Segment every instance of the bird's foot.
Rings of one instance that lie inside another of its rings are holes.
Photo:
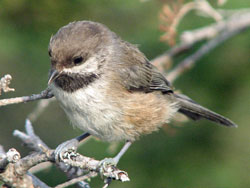
[[[54,152],[55,156],[56,163],[57,162],[62,162],[66,160],[72,159],[72,157],[76,157],[76,152],[79,142],[78,140],[74,138],[74,139],[69,140],[61,144],[56,148]]]
[[[116,167],[119,161],[115,158],[106,158],[102,160],[101,160],[99,164],[99,171],[101,175],[106,173],[107,172],[108,172]]]
[[[119,160],[119,158],[116,157],[112,158],[106,158],[101,161],[100,160],[99,167],[99,171],[100,175],[102,178],[106,177],[105,181],[104,181],[107,187],[110,184],[113,179],[123,181],[121,182],[128,181],[129,181],[128,175],[125,171],[121,171],[117,169],[116,165],[118,164]]]

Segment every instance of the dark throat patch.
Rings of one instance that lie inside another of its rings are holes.
[[[95,81],[99,76],[95,74],[91,73],[87,75],[85,75],[74,73],[63,73],[54,81],[56,86],[61,88],[63,90],[71,93],[79,89],[83,88],[87,86],[91,83]]]

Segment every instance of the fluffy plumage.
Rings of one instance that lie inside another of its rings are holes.
[[[167,123],[176,112],[178,111],[195,120],[203,118],[228,126],[236,126],[233,122],[199,105],[187,97],[175,94],[170,84],[166,79],[154,66],[150,64],[146,57],[140,52],[136,46],[122,40],[105,26],[101,24],[88,21],[80,21],[71,23],[61,28],[56,35],[52,37],[49,46],[49,53],[51,56],[51,89],[73,124],[83,130],[103,140],[109,141],[118,140],[135,140],[141,135],[150,133],[157,130],[163,124]],[[74,60],[78,58],[77,62]]]

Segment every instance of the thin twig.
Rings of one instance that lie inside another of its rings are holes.
[[[220,21],[210,25],[204,27],[189,31],[186,31],[181,34],[181,43],[193,44],[198,42],[202,40],[205,40],[213,38],[222,32],[223,32],[229,29],[233,29],[237,28],[242,26],[240,25],[248,25],[250,15],[250,11],[246,12],[241,11],[239,12],[235,12],[237,13],[231,15],[228,19]]]
[[[204,0],[195,0],[185,4],[180,7],[179,8],[177,4],[178,9],[177,10],[173,9],[172,11],[169,5],[164,5],[163,8],[161,15],[160,13],[160,18],[163,22],[161,26],[160,25],[161,30],[165,31],[165,33],[159,38],[163,41],[166,41],[171,45],[175,44],[175,39],[177,31],[177,28],[183,19],[190,11],[195,10],[201,15],[208,17],[210,17],[217,21],[217,22],[223,20],[223,16],[210,5],[208,1]]]
[[[172,64],[172,58],[188,50],[192,47],[194,43],[183,43],[181,44],[176,46],[172,48],[166,52],[158,56],[150,61],[153,64],[162,72],[164,72],[170,68]]]
[[[0,96],[3,89],[3,92],[7,92],[14,91],[16,90],[14,88],[10,88],[9,86],[11,82],[12,78],[11,75],[8,74],[6,75],[0,79]]]
[[[189,69],[198,61],[205,55],[211,51],[213,49],[228,39],[234,36],[243,31],[247,28],[250,27],[250,15],[248,12],[248,17],[245,16],[244,19],[239,20],[238,22],[233,25],[228,25],[224,32],[213,39],[209,41],[205,44],[198,50],[193,54],[189,56],[181,62],[167,75],[167,79],[171,82],[172,82],[181,74],[185,71]]]
[[[57,160],[55,158],[54,150],[49,149],[47,145],[43,143],[41,139],[36,135],[34,131],[30,121],[28,119],[25,125],[26,133],[19,131],[15,131],[14,135],[20,138],[25,144],[37,152],[35,152],[23,158],[21,158],[20,154],[14,149],[9,150],[5,155],[1,155],[0,164],[0,180],[6,183],[7,185],[15,187],[18,185],[18,187],[34,187],[34,182],[40,184],[40,187],[46,187],[48,186],[38,179],[39,178],[32,179],[34,176],[28,172],[29,169],[41,163],[49,161],[58,165],[59,167],[64,168],[59,164],[64,164],[65,168],[61,170],[67,170],[70,169],[65,167],[76,167],[90,172],[89,176],[84,177],[70,181],[69,180],[70,184],[79,182],[84,180],[90,177],[95,176],[99,173],[104,177],[107,177],[115,180],[126,181],[130,181],[126,172],[120,170],[113,165],[105,166],[105,170],[101,165],[101,161],[80,155],[81,154],[71,152],[65,160],[64,163],[60,162],[57,164]]]
[[[52,188],[50,187],[43,182],[35,176],[32,174],[28,172],[27,174],[32,178],[32,180],[34,187],[39,188]]]
[[[19,163],[21,159],[20,160],[21,157],[18,151],[13,148],[6,153],[6,154],[4,158],[0,160],[0,165],[1,163],[0,170],[0,180],[4,182],[7,186],[24,188],[25,187],[33,187],[32,178],[25,173],[26,174],[18,173],[22,171],[22,166],[19,166],[18,163]]]
[[[37,152],[27,156],[19,161],[16,167],[23,166],[18,170],[19,174],[23,174],[29,169],[35,165],[48,161],[55,163],[62,169],[62,171],[67,172],[70,168],[74,167],[82,169],[89,171],[99,172],[102,176],[111,178],[116,180],[125,181],[129,181],[128,174],[124,171],[120,170],[114,166],[110,165],[105,168],[106,170],[101,171],[102,167],[101,165],[101,161],[75,153],[69,153],[63,163],[61,162],[57,164],[57,162],[55,159],[54,150],[51,150],[35,133],[32,126],[31,122],[28,120],[26,120],[25,127],[26,133],[16,130],[14,131],[14,135],[21,139],[28,147]]]
[[[56,99],[54,98],[47,100],[43,100],[39,101],[37,105],[33,111],[28,115],[28,119],[33,122],[40,116],[49,105],[50,104],[52,104],[50,103]]]
[[[36,134],[35,134],[31,123],[29,119],[26,119],[25,126],[26,133],[24,133],[18,130],[14,130],[13,135],[17,137],[27,146],[34,151],[43,152],[50,149],[49,148]]]
[[[86,181],[81,181],[76,184],[76,187],[79,188],[91,188],[88,182],[87,183],[87,179]]]
[[[63,188],[77,183],[88,179],[91,178],[92,178],[98,175],[97,172],[91,172],[86,175],[72,179],[66,182],[56,186],[55,188]]]
[[[9,163],[15,163],[20,160],[21,157],[19,152],[13,148],[12,148],[6,153],[1,155],[0,162],[0,173],[3,172]]]
[[[231,30],[240,30],[239,33],[242,29],[249,27],[250,23],[249,24],[250,16],[250,11],[241,11],[234,13],[236,14],[231,15],[231,17],[226,20],[223,20],[208,26],[204,27],[191,31],[185,31],[181,36],[181,43],[178,45],[172,48],[166,52],[149,61],[153,64],[162,72],[164,72],[169,69],[172,63],[172,58],[190,49],[195,44],[203,40],[211,39],[217,36],[216,40],[220,38],[219,34],[222,32],[231,32]],[[217,46],[213,46],[210,48],[214,48]],[[169,75],[168,78],[173,79]],[[197,60],[193,60],[195,61],[199,60],[198,58]],[[233,34],[231,37],[234,36]]]
[[[217,9],[218,12],[222,15],[224,16],[222,17],[229,17],[233,15],[246,13],[249,12],[250,12],[250,8],[243,8],[239,9]]]
[[[51,90],[47,89],[43,91],[39,94],[34,94],[30,96],[26,96],[13,98],[5,99],[0,100],[0,107],[2,106],[6,106],[6,105],[22,103],[27,102],[33,101],[41,99],[45,99],[52,98],[53,96],[53,94],[49,91]]]

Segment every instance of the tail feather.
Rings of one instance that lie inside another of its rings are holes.
[[[235,123],[228,119],[204,107],[203,107],[194,101],[187,97],[188,96],[178,94],[174,94],[179,103],[180,107],[179,112],[182,113],[190,118],[194,120],[198,120],[202,118],[215,122],[219,124],[231,127],[237,127],[237,125]]]

